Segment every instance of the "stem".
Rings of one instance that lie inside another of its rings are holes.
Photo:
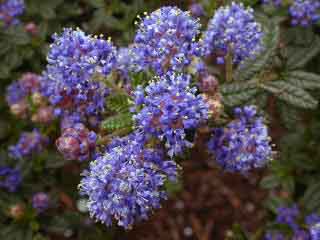
[[[226,56],[226,80],[227,82],[231,82],[233,78],[233,67],[232,54],[229,52]]]

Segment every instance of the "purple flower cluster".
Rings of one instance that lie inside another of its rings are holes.
[[[291,23],[291,24],[295,26],[298,25],[305,27],[318,22],[320,19],[320,2],[317,0],[294,0],[294,1],[293,5],[289,8],[289,12],[292,18]]]
[[[194,3],[189,6],[189,10],[194,17],[200,17],[206,14],[205,13],[203,6],[199,3]]]
[[[233,62],[236,64],[247,58],[253,58],[263,47],[262,42],[263,34],[261,25],[255,21],[252,8],[245,8],[242,4],[232,3],[232,6],[222,7],[217,10],[214,16],[210,21],[208,25],[208,28],[204,35],[203,43],[206,55],[215,55],[218,64],[224,63],[226,55],[231,54],[233,58]]]
[[[278,7],[282,5],[282,0],[262,0],[260,1],[264,4],[270,4],[276,7]]]
[[[22,0],[5,0],[0,2],[0,21],[2,21],[6,27],[10,26],[11,25],[15,25],[19,23],[20,22],[18,18],[17,17],[23,14],[25,8],[24,1]]]
[[[20,172],[19,170],[8,167],[0,167],[0,188],[3,188],[10,192],[16,192],[22,181],[22,177]]]
[[[42,88],[43,94],[49,98],[50,103],[56,107],[55,112],[56,115],[71,114],[75,112],[85,116],[97,116],[105,109],[105,98],[108,94],[108,90],[104,84],[93,79],[97,75],[101,75],[105,76],[109,74],[116,65],[116,52],[115,48],[110,41],[106,41],[102,39],[87,35],[79,29],[75,30],[69,29],[64,29],[62,34],[53,36],[54,42],[51,46],[48,56],[48,63],[47,70],[44,74],[42,84]]]
[[[165,145],[168,150],[168,154],[172,157],[172,156],[181,154],[186,147],[191,147],[193,144],[186,137],[187,131],[197,128],[200,124],[208,119],[208,105],[202,96],[196,94],[197,90],[195,87],[190,87],[190,76],[171,72],[150,83],[144,90],[142,87],[138,87],[135,93],[135,101],[137,114],[134,117],[137,128],[145,134],[148,138],[153,137],[157,138],[161,141],[165,141]]]
[[[301,226],[301,214],[299,209],[297,205],[293,205],[292,207],[279,207],[277,210],[277,214],[276,223],[286,225],[291,229],[292,233],[292,239],[301,240],[317,240],[320,238],[316,238],[319,234],[320,219],[320,215],[313,213],[308,215],[304,218],[304,222]],[[270,231],[266,233],[264,240],[284,240],[286,235],[278,231]]]
[[[42,123],[47,123],[51,122],[54,118],[53,110],[54,112],[53,106],[48,106],[48,103],[44,96],[40,93],[41,91],[41,76],[33,73],[24,73],[18,81],[14,82],[7,87],[6,100],[10,108],[11,113],[20,118],[26,119],[32,112],[31,119],[33,122]]]
[[[247,106],[243,108],[236,108],[234,112],[236,119],[231,122],[224,128],[217,128],[213,130],[213,135],[208,144],[209,151],[214,154],[216,160],[219,165],[226,170],[232,172],[238,172],[245,173],[254,168],[262,167],[272,158],[272,150],[267,127],[264,123],[264,119],[261,117],[257,117],[256,108],[252,106]]]
[[[39,213],[41,213],[45,211],[49,208],[49,198],[48,194],[47,194],[43,192],[39,192],[35,194],[34,194],[32,198],[32,207]]]
[[[56,145],[59,152],[63,154],[64,158],[68,160],[77,160],[81,161],[88,160],[94,153],[96,145],[97,136],[95,132],[88,130],[82,123],[78,123],[73,126],[68,128],[63,129],[62,134],[56,141]]]
[[[191,17],[189,13],[182,11],[176,7],[162,7],[144,18],[140,24],[134,42],[140,56],[137,65],[148,66],[158,74],[161,75],[165,73],[169,70],[180,70],[184,67],[190,64],[193,56],[198,56],[201,52],[196,39],[200,32],[200,23]]]
[[[84,176],[79,186],[82,194],[89,196],[88,207],[91,216],[109,226],[115,220],[119,226],[130,229],[135,221],[147,219],[152,210],[160,207],[160,200],[167,198],[163,188],[166,180],[175,181],[177,176],[177,165],[172,161],[164,159],[164,155],[162,151],[157,149],[146,148],[143,143],[143,136],[137,133],[124,138],[115,140],[108,148],[105,154],[97,158],[95,161],[91,162],[89,170],[83,173]]]
[[[117,52],[117,69],[125,80],[129,80],[129,72],[139,72],[145,70],[146,66],[138,64],[140,60],[143,56],[141,52],[137,48],[132,45],[133,46],[131,46],[127,48],[120,48]]]
[[[311,240],[316,240],[320,239],[320,221],[314,225],[310,227],[310,230]]]
[[[22,76],[18,81],[14,82],[7,87],[6,96],[6,100],[8,104],[10,107],[11,112],[15,115],[19,117],[25,118],[27,114],[30,107],[27,98],[30,97],[35,94],[39,94],[40,88],[40,76],[36,74],[32,73],[26,73],[22,75]]]
[[[24,157],[31,156],[32,154],[36,154],[42,152],[44,148],[48,143],[48,138],[44,136],[36,129],[35,129],[31,132],[23,132],[20,137],[18,143],[9,147],[9,154],[12,158],[16,159],[20,159]]]

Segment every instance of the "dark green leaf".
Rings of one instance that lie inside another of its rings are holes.
[[[286,82],[287,81],[275,81],[267,83],[261,85],[261,89],[262,88],[271,93],[278,98],[296,107],[298,107],[308,109],[313,109],[317,107],[318,101],[312,97],[309,93],[304,90]]]

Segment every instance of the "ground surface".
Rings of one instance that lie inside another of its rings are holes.
[[[261,176],[261,173],[254,173],[244,177],[239,175],[224,173],[220,170],[215,169],[211,164],[214,161],[208,160],[207,156],[203,156],[199,150],[192,154],[192,160],[187,160],[182,163],[183,169],[183,190],[164,204],[162,209],[156,211],[149,221],[138,225],[132,231],[128,232],[126,238],[131,240],[183,240],[181,239],[207,240],[224,239],[231,227],[233,223],[238,223],[250,231],[253,231],[263,224],[265,213],[262,207],[262,203],[267,194],[258,187]]]

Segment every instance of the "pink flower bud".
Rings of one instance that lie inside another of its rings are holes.
[[[39,31],[38,27],[34,22],[30,22],[26,24],[25,27],[25,31],[33,35],[37,35]]]
[[[202,92],[207,93],[211,95],[215,94],[218,90],[218,85],[219,85],[218,81],[215,76],[211,75],[206,75],[208,76],[203,77],[200,82],[200,88]]]
[[[89,159],[93,153],[95,149],[96,143],[96,135],[93,131],[89,131],[82,123],[77,123],[72,127],[64,129],[61,136],[57,139],[56,144],[59,152],[62,153],[67,160],[79,160],[81,161]]]
[[[10,110],[12,114],[18,116],[16,117],[24,118],[26,117],[28,110],[28,105],[26,101],[25,100],[21,100],[20,102],[13,104],[10,106]]]
[[[52,106],[43,106],[45,107],[40,107],[37,112],[32,117],[32,121],[35,122],[45,124],[51,122],[54,118],[54,110]]]

